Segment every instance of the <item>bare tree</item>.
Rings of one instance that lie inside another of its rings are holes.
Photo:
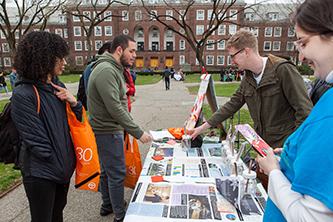
[[[16,55],[16,40],[20,41],[21,37],[27,33],[32,26],[40,25],[40,29],[44,30],[49,17],[57,11],[64,4],[66,0],[25,0],[21,1],[17,0],[10,1],[6,0],[2,0],[0,4],[0,29],[3,33],[9,45],[12,56]],[[8,3],[14,3],[14,6],[8,6]],[[10,16],[15,15],[15,18]],[[24,30],[22,34],[23,28]]]
[[[165,7],[173,11],[172,15],[168,14],[157,15],[154,11],[155,5],[146,5],[145,0],[141,0],[142,5],[150,17],[155,20],[182,37],[189,43],[192,49],[196,53],[196,57],[199,62],[201,66],[205,66],[203,59],[203,53],[206,45],[216,44],[227,39],[220,39],[216,42],[207,44],[207,39],[211,36],[214,31],[218,30],[219,26],[225,23],[239,25],[238,20],[229,20],[229,18],[233,17],[241,13],[245,10],[257,4],[246,5],[236,12],[232,14],[228,14],[229,10],[236,4],[237,0],[214,0],[209,3],[205,3],[205,5],[210,4],[212,12],[207,29],[200,35],[198,40],[195,30],[195,26],[190,24],[192,23],[188,17],[186,20],[186,16],[190,17],[189,16],[192,6],[198,2],[195,0],[185,0],[179,1],[167,0],[163,0]],[[165,20],[169,17],[168,21]],[[173,21],[172,23],[170,19]]]
[[[80,19],[81,25],[86,35],[87,44],[88,50],[88,52],[86,60],[89,60],[91,56],[91,37],[95,27],[106,19],[112,17],[122,17],[127,15],[113,15],[111,14],[102,16],[107,9],[113,4],[117,3],[122,5],[125,6],[129,6],[133,3],[132,2],[126,3],[123,1],[111,0],[107,0],[106,4],[101,4],[102,0],[90,0],[89,8],[93,8],[93,16],[88,15],[83,12],[84,8],[85,10],[88,8],[84,7],[83,0],[78,0],[76,1],[72,1],[63,6],[63,12],[65,12],[71,15],[76,16]]]

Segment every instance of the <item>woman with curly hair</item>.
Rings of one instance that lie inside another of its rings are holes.
[[[17,129],[23,141],[20,149],[19,160],[25,191],[29,201],[31,217],[31,221],[63,221],[63,210],[66,204],[70,179],[74,171],[76,163],[74,147],[70,134],[66,111],[66,101],[70,102],[71,108],[76,115],[77,119],[81,121],[82,113],[82,104],[66,89],[64,84],[59,80],[58,76],[62,74],[66,64],[65,58],[69,53],[69,48],[66,42],[59,36],[55,34],[41,31],[36,31],[28,33],[19,44],[17,52],[14,61],[14,66],[17,71],[19,79],[13,92],[12,99],[12,118]],[[33,87],[33,85],[38,89],[36,93]],[[40,102],[40,109],[38,109]]]

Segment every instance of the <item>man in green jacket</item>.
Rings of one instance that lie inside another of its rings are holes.
[[[88,91],[89,91],[87,103],[89,111],[89,121],[95,134],[101,167],[100,188],[103,201],[100,212],[101,216],[105,216],[114,212],[115,216],[114,221],[122,221],[125,215],[124,192],[124,180],[126,177],[126,171],[124,153],[124,129],[134,137],[138,139],[143,143],[150,142],[151,138],[148,133],[143,131],[133,120],[128,111],[125,80],[123,74],[123,67],[131,67],[136,57],[136,46],[135,41],[132,37],[125,35],[117,35],[113,40],[110,53],[105,52],[101,55],[97,55],[97,61],[93,63],[91,67],[92,71],[88,84]]]
[[[254,123],[254,129],[271,147],[275,148],[282,147],[285,140],[291,134],[298,128],[307,117],[311,111],[313,106],[310,99],[302,78],[293,64],[287,60],[283,58],[271,55],[264,57],[260,56],[258,50],[258,42],[256,36],[250,31],[241,29],[228,40],[227,46],[233,65],[237,65],[239,70],[246,70],[245,75],[239,87],[226,104],[213,114],[207,122],[199,127],[189,131],[189,134],[194,138],[209,128],[216,126],[234,114],[246,103]],[[257,170],[258,176],[266,189],[268,178]],[[266,177],[261,179],[262,176]]]

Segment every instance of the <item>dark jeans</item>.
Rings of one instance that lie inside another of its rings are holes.
[[[101,171],[100,182],[99,186],[101,193],[103,203],[102,204],[102,208],[107,209],[112,209],[115,214],[116,218],[122,218],[125,216],[124,193],[124,180],[126,177],[126,171],[124,151],[124,134],[110,134],[108,135],[95,135],[97,144],[100,161]]]
[[[59,184],[52,181],[40,178],[30,176],[26,177],[22,174],[23,178],[23,182],[26,194],[28,198],[29,202],[31,217],[32,222],[63,222],[63,210],[67,202],[67,196],[69,187],[69,183],[65,184]]]
[[[169,78],[165,78],[165,84],[166,90],[169,89],[170,89],[170,78],[168,77]]]

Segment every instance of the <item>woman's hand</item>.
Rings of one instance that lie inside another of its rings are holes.
[[[57,97],[63,101],[64,100],[65,100],[69,102],[71,106],[76,106],[78,102],[77,101],[77,100],[67,89],[56,85],[51,82],[51,85],[55,88],[59,90],[58,92],[54,92],[54,93]]]
[[[280,165],[276,157],[272,148],[268,148],[267,151],[267,156],[265,157],[261,157],[259,154],[258,157],[257,157],[260,168],[263,170],[266,175],[269,175],[272,170],[276,169],[280,170]]]

